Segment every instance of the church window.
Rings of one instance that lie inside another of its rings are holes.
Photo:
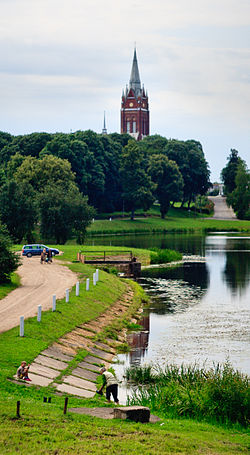
[[[127,133],[131,132],[130,131],[130,123],[131,122],[127,121]]]
[[[137,132],[136,131],[136,122],[137,121],[133,120],[133,133]]]

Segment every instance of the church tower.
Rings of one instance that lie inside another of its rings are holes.
[[[129,84],[126,88],[125,92],[122,93],[121,110],[121,133],[127,133],[134,137],[136,140],[140,140],[149,134],[149,113],[148,96],[141,84],[137,60],[136,49],[134,49],[134,54],[131,73]]]

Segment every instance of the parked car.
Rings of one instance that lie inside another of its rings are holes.
[[[34,255],[40,255],[44,248],[46,249],[46,251],[47,253],[50,248],[52,255],[53,256],[59,254],[59,250],[55,248],[51,248],[45,245],[41,244],[30,244],[28,245],[24,245],[22,249],[22,256],[32,257]]]

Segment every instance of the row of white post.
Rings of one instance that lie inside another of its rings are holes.
[[[24,316],[20,316],[20,337],[24,337]],[[93,273],[93,285],[95,286],[99,280],[99,269],[95,269],[97,270]],[[42,313],[42,307],[40,304],[38,307],[37,317],[37,321],[41,323]],[[56,312],[56,295],[53,295],[52,306],[52,312]],[[79,280],[76,284],[76,296],[79,296],[80,290],[80,285]],[[90,280],[88,277],[86,280],[86,291],[89,291],[90,285]],[[69,301],[69,290],[67,287],[66,292],[65,300],[67,304]]]

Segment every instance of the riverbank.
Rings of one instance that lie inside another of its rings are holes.
[[[243,232],[250,232],[250,221],[236,220],[218,220],[199,216],[197,218],[193,212],[181,211],[178,209],[171,209],[164,220],[155,215],[143,217],[139,217],[132,221],[128,218],[115,218],[111,220],[95,220],[87,230],[87,236],[92,237],[100,235],[116,235],[129,234],[152,233],[198,233],[203,234],[214,231],[220,232],[224,231]]]
[[[227,454],[247,453],[247,433],[240,427],[227,428],[188,420],[172,420],[162,416],[161,422],[154,424],[138,424],[113,420],[105,421],[82,415],[70,414],[63,415],[64,395],[57,395],[52,387],[27,387],[5,380],[12,377],[17,367],[23,359],[30,362],[43,350],[82,322],[95,319],[126,293],[126,283],[110,273],[100,272],[100,280],[97,286],[92,288],[88,292],[80,285],[80,298],[76,298],[74,287],[70,295],[70,302],[66,303],[64,299],[58,302],[55,314],[49,311],[44,313],[40,325],[33,317],[25,323],[25,337],[19,338],[17,328],[0,335],[0,351],[4,353],[0,377],[1,386],[0,391],[0,453],[41,454],[58,454],[62,455],[72,453],[113,454],[130,452],[136,455],[142,453],[155,454],[157,449],[159,453],[210,454]],[[76,260],[75,253],[78,247],[65,246],[64,260],[67,267],[79,275],[80,283],[84,283],[85,279],[92,276],[93,268],[82,264],[70,262]],[[98,396],[88,399],[69,396],[69,407],[97,407],[106,405],[104,398]],[[21,400],[21,418],[16,418],[16,401]],[[83,360],[87,353],[78,351],[78,361]],[[51,404],[43,401],[43,396],[51,396]],[[147,260],[143,252],[140,257]],[[119,325],[116,331],[121,332]]]

